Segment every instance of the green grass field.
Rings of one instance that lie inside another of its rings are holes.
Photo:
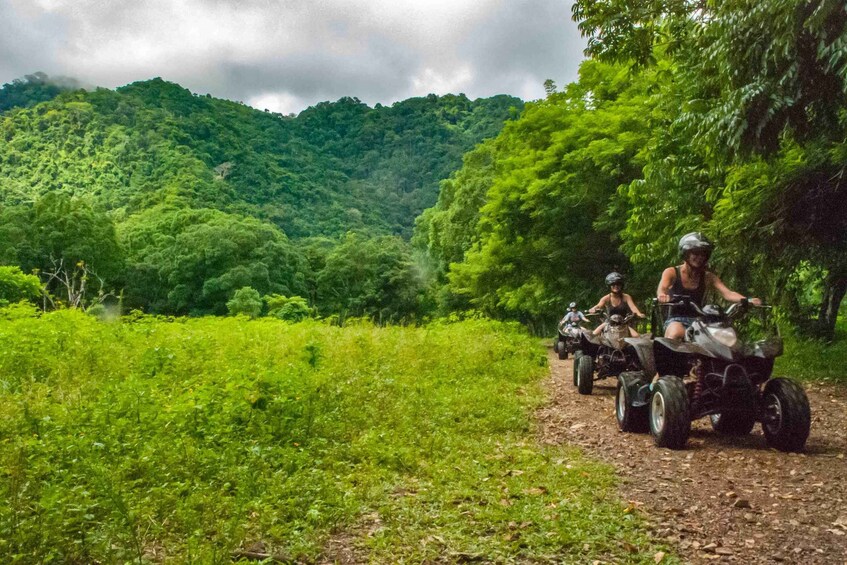
[[[65,310],[40,317],[0,320],[0,563],[228,563],[236,550],[262,544],[265,552],[288,559],[315,560],[334,535],[356,548],[364,558],[378,562],[458,561],[480,557],[488,561],[651,562],[656,551],[639,522],[616,497],[612,469],[584,459],[577,450],[541,447],[534,440],[532,413],[544,397],[539,383],[548,370],[543,349],[516,326],[478,320],[416,328],[334,327],[318,323],[290,325],[277,321],[222,318],[159,320],[148,318],[108,323]]]
[[[777,359],[774,370],[775,375],[791,377],[800,380],[847,384],[847,370],[843,361],[847,358],[847,320],[840,318],[836,327],[836,335],[832,345],[816,340],[801,339],[789,333],[785,338],[785,354]]]

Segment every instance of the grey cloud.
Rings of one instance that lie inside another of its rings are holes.
[[[54,53],[61,49],[65,32],[62,20],[52,16],[33,13],[29,15],[18,12],[11,4],[0,2],[0,83],[7,83],[26,74],[42,71],[51,75],[61,71],[55,64]]]
[[[549,77],[561,85],[575,79],[583,44],[570,17],[570,3],[563,0],[487,0],[422,3],[400,0],[347,1],[244,0],[137,0],[133,3],[80,0],[54,3],[55,9],[47,15],[33,5],[24,9],[23,0],[0,0],[0,83],[43,69],[47,74],[76,76],[84,81],[110,87],[158,76],[179,83],[195,92],[245,101],[270,93],[282,94],[309,104],[353,95],[368,103],[387,103],[421,93],[428,86],[414,82],[427,77],[442,78],[440,85],[462,84],[458,89],[473,97],[504,93],[524,96],[527,84],[537,85],[537,96],[543,96],[542,82]]]
[[[543,96],[543,82],[548,78],[552,79],[560,86],[576,80],[578,67],[583,58],[584,40],[580,37],[575,23],[571,20],[569,5],[564,2],[553,0],[522,0],[507,3],[501,11],[494,13],[474,34],[461,44],[459,51],[472,62],[477,73],[476,87],[488,95],[499,93],[502,88],[520,89],[520,81],[531,80],[537,84],[538,96]]]
[[[355,57],[318,51],[305,52],[278,58],[271,57],[247,64],[229,61],[222,64],[218,75],[213,84],[201,77],[186,77],[183,84],[193,90],[192,83],[204,92],[211,91],[216,95],[235,100],[245,101],[261,93],[285,92],[302,100],[316,102],[324,100],[335,100],[344,96],[357,97],[371,105],[394,99],[397,92],[403,92],[407,86],[406,74],[412,69],[420,66],[419,57],[410,49],[396,46],[382,37],[372,36],[366,43],[362,52]]]

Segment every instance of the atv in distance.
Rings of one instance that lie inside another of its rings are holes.
[[[643,346],[638,354],[644,359],[644,370],[622,373],[619,377],[616,413],[619,426],[623,431],[640,431],[648,426],[657,446],[678,449],[684,447],[690,433],[691,421],[708,416],[715,431],[727,435],[744,435],[751,431],[756,422],[760,422],[768,445],[782,451],[802,451],[809,435],[811,418],[808,399],[802,388],[791,380],[771,377],[774,361],[784,351],[777,326],[768,327],[768,306],[755,306],[744,300],[725,309],[717,305],[698,306],[686,296],[675,296],[667,306],[689,306],[698,314],[681,340],[656,337],[652,347]],[[734,321],[745,318],[750,329],[753,311],[760,314],[759,325],[771,331],[769,338],[756,340],[738,334]],[[662,375],[654,381],[654,374]]]
[[[579,349],[574,355],[574,383],[580,394],[587,395],[592,394],[594,381],[617,376],[623,372],[639,370],[643,367],[634,343],[649,346],[651,337],[647,335],[634,338],[630,336],[629,324],[634,318],[633,313],[625,317],[616,314],[607,318],[605,327],[600,335],[594,335],[592,331],[582,329]]]
[[[578,323],[561,321],[558,327],[558,334],[557,339],[554,343],[554,350],[558,355],[559,360],[566,360],[569,354],[574,354],[579,350],[582,332],[582,328]],[[589,318],[598,314],[591,313],[583,315]]]

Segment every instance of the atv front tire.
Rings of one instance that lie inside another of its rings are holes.
[[[568,355],[567,347],[565,341],[560,340],[557,346],[558,358],[561,360],[567,359]]]
[[[653,386],[652,398],[650,404],[650,430],[656,446],[677,449],[683,448],[689,436],[691,424],[687,392],[683,380],[675,376],[663,376]]]
[[[794,382],[783,378],[774,378],[765,384],[762,399],[763,412],[762,417],[762,428],[768,445],[784,452],[798,452],[803,450],[810,431],[811,416],[809,402],[804,390]]]
[[[593,392],[594,376],[594,365],[593,358],[589,355],[582,354],[579,359],[576,369],[577,371],[577,385],[579,394],[585,395],[589,395]]]
[[[646,405],[637,407],[632,406],[633,396],[631,392],[633,385],[641,384],[643,380],[643,372],[625,372],[618,375],[618,380],[616,400],[616,417],[620,431],[642,433],[648,431],[649,427],[648,412],[648,408]]]
[[[577,350],[573,356],[573,385],[578,387],[578,373],[579,359],[585,354],[581,350]]]

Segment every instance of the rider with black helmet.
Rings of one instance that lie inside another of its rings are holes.
[[[598,304],[588,310],[592,313],[605,308],[607,317],[618,314],[624,317],[632,313],[639,317],[644,317],[633,301],[630,295],[623,292],[624,284],[625,280],[624,276],[617,272],[613,272],[606,275],[605,282],[610,289],[610,293],[602,297]],[[594,330],[594,335],[599,335],[605,327],[605,322]],[[634,337],[638,336],[634,329],[630,328],[630,334]]]
[[[702,307],[706,292],[711,289],[716,290],[728,302],[738,302],[746,298],[742,295],[729,289],[716,274],[708,270],[707,266],[714,245],[700,232],[692,232],[682,236],[677,247],[684,264],[665,269],[657,290],[657,297],[660,303],[669,302],[673,296],[685,295],[690,297],[691,301]],[[684,338],[686,328],[690,326],[695,315],[694,309],[689,306],[673,306],[665,323],[665,337],[679,339]],[[758,298],[750,298],[753,304],[762,304]]]

